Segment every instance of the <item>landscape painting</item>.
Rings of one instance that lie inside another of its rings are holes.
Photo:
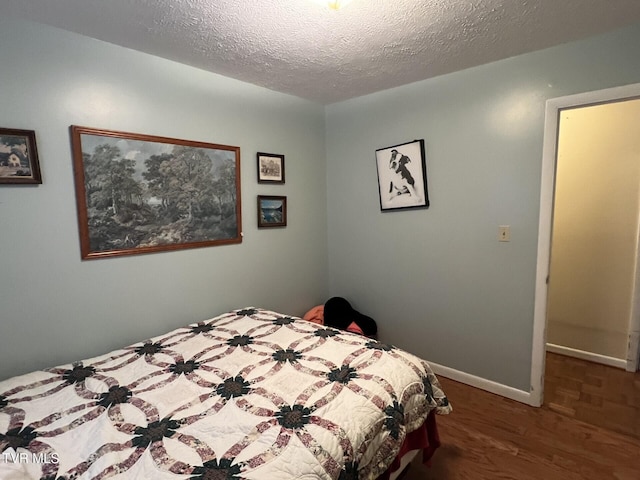
[[[258,214],[258,228],[273,227],[282,227],[287,225],[287,200],[286,196],[277,196],[259,195],[257,200]]]
[[[240,151],[238,147],[82,127],[71,126],[75,180],[82,259],[90,259],[237,243],[241,243]]]

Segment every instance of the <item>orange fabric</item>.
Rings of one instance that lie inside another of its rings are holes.
[[[303,317],[303,319],[320,325],[324,325],[324,305],[318,305],[309,310]],[[364,336],[364,333],[360,327],[355,322],[351,322],[351,323],[346,330],[353,333],[359,334]]]
[[[324,305],[319,305],[314,307],[306,313],[303,317],[303,319],[317,324],[324,325]]]
[[[361,335],[365,336],[364,335],[364,333],[360,327],[354,322],[353,322],[347,327],[347,331]]]

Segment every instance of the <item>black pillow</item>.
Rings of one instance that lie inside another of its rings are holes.
[[[324,304],[324,324],[328,326],[344,330],[354,321],[362,330],[365,335],[371,337],[377,335],[377,324],[372,318],[362,314],[353,308],[347,300],[341,297],[332,297]]]

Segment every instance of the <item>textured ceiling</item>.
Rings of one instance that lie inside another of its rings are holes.
[[[1,0],[0,15],[15,15],[186,64],[278,91],[327,104],[563,43],[640,22],[640,0],[355,0],[337,12],[307,0]]]

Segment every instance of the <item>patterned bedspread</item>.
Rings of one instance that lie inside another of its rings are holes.
[[[123,479],[254,479],[259,480],[374,479],[386,469],[395,456],[407,432],[421,427],[429,412],[448,413],[451,408],[430,367],[424,361],[393,346],[270,311],[250,308],[231,312],[90,360],[15,377],[0,383],[0,479],[25,478],[54,480],[118,478]]]

